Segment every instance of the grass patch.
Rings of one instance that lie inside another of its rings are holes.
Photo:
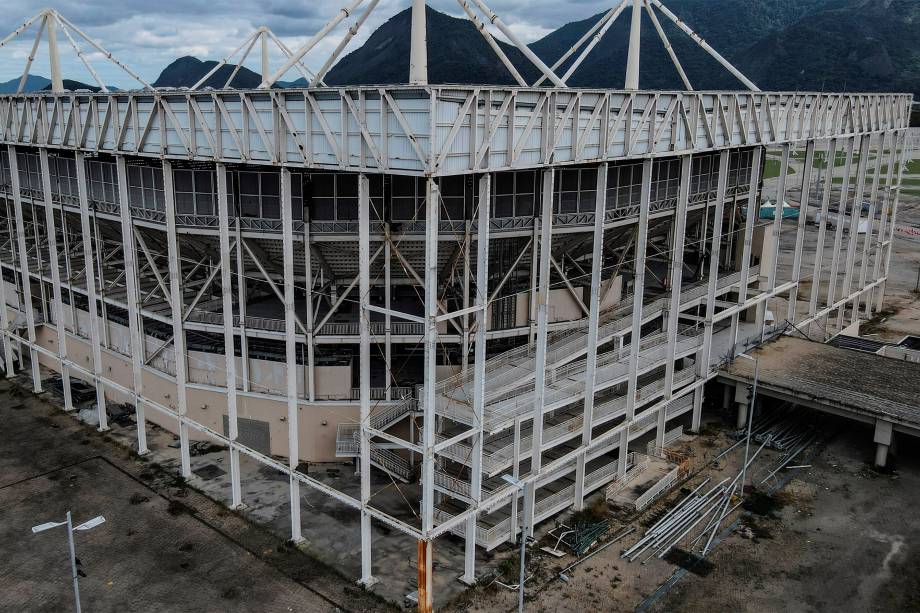
[[[764,179],[779,178],[781,167],[781,162],[774,159],[766,159],[764,167]],[[794,174],[794,170],[790,165],[787,174]]]

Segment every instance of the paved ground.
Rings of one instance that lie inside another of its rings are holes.
[[[99,434],[30,394],[23,394],[5,380],[0,380],[0,511],[0,611],[67,611],[73,606],[66,538],[62,528],[32,536],[30,526],[61,518],[71,508],[78,522],[101,513],[107,522],[89,532],[77,533],[77,554],[87,575],[80,584],[83,603],[88,611],[288,611],[385,610],[389,607],[307,556],[184,485],[149,461],[142,461]]]

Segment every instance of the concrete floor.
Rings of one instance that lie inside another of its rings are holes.
[[[154,477],[153,462],[141,462],[100,434],[29,394],[19,397],[9,382],[0,379],[0,423],[4,424],[0,447],[0,585],[0,611],[72,611],[73,601],[66,535],[62,527],[33,536],[31,525],[62,519],[69,508],[78,523],[101,513],[107,521],[89,532],[76,533],[76,549],[86,575],[80,582],[82,601],[87,611],[337,611],[347,602],[349,610],[380,610],[382,603],[362,595],[352,596],[342,588],[355,591],[350,584],[319,568],[304,555],[281,547],[282,543],[185,487],[169,487],[172,477]],[[298,573],[304,582],[291,577]]]
[[[304,539],[303,550],[353,580],[360,577],[361,549],[358,512],[322,493],[301,484],[301,528]],[[289,489],[287,476],[241,454],[240,469],[244,516],[268,529],[280,539],[289,539],[291,534]],[[374,521],[372,531],[374,576],[380,581],[371,590],[391,602],[402,603],[407,595],[417,589],[416,540]],[[436,604],[447,602],[466,588],[457,578],[463,573],[464,557],[463,540],[451,535],[437,540],[434,547],[434,591]],[[229,453],[224,449],[191,456],[193,476],[188,484],[221,504],[230,504]],[[418,524],[417,510],[407,502],[420,498],[419,484],[396,482],[380,471],[373,469],[372,502],[374,506],[410,524]],[[310,464],[308,474],[344,493],[357,498],[360,494],[360,482],[351,462]],[[148,430],[149,459],[175,474],[179,468],[179,456],[174,435],[160,428]],[[477,549],[477,575],[488,574],[500,559],[511,554],[511,546],[504,546],[491,554]],[[126,427],[113,424],[110,436],[127,447],[136,449],[136,429],[133,424]]]

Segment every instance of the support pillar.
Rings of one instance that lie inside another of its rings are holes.
[[[428,81],[427,49],[426,14],[426,0],[413,0],[412,5],[410,34],[411,38],[410,57],[410,74],[409,83],[415,85],[426,85]]]
[[[755,147],[753,151],[751,175],[746,213],[741,262],[741,281],[739,287],[738,305],[744,305],[748,298],[750,279],[750,271],[754,224],[757,213],[761,168],[761,162],[763,151],[763,147]],[[732,355],[734,355],[738,340],[740,313],[734,313],[731,318]]]
[[[542,171],[542,205],[540,229],[539,288],[537,310],[537,332],[534,383],[534,407],[532,417],[531,474],[539,473],[542,465],[542,451],[544,416],[546,364],[546,350],[548,330],[548,317],[550,282],[549,284],[553,220],[554,169],[550,168]],[[533,521],[535,488],[529,488],[524,491],[524,524],[530,530],[520,538],[532,537]]]
[[[488,305],[489,224],[491,192],[491,175],[485,173],[479,180],[479,188],[477,232],[476,287],[475,305],[476,331],[474,360],[473,399],[474,426],[477,430],[472,440],[470,497],[476,505],[481,499],[483,438],[485,369],[486,361],[486,313]],[[465,536],[465,560],[464,573],[460,580],[469,586],[476,583],[475,567],[476,529],[477,517],[474,513],[467,521]]]
[[[299,462],[299,435],[298,418],[299,412],[295,331],[296,326],[294,282],[293,214],[291,192],[291,172],[286,168],[281,168],[280,185],[282,221],[283,279],[284,290],[286,378],[288,441],[288,465],[293,472],[297,469]],[[300,483],[292,474],[290,478],[290,500],[291,540],[295,542],[302,542],[303,538],[301,534]]]
[[[33,386],[33,391],[39,394],[42,390],[38,354],[35,348],[36,339],[35,320],[35,312],[32,301],[30,267],[28,259],[19,176],[17,152],[15,146],[8,146],[11,180],[11,188],[13,199],[16,233],[23,301],[22,308],[26,321]],[[22,351],[20,357],[22,361]]]
[[[418,609],[419,613],[431,613],[433,609],[432,563],[433,549],[432,541],[422,540],[418,540],[418,553],[417,557],[418,565]]]
[[[359,317],[359,330],[360,344],[359,348],[360,434],[359,446],[360,498],[363,506],[369,505],[371,496],[370,445],[369,423],[370,415],[370,312],[367,308],[370,302],[370,257],[369,237],[370,215],[369,183],[366,175],[360,174],[358,179],[359,293],[360,312]],[[377,582],[372,572],[372,531],[371,516],[362,508],[360,521],[361,543],[361,577],[359,582],[368,588]]]
[[[581,445],[582,449],[577,457],[574,508],[581,511],[584,507],[584,500],[586,469],[586,447],[591,443],[592,437],[596,371],[597,366],[598,332],[600,304],[601,269],[603,257],[604,224],[606,217],[606,203],[608,164],[603,162],[597,170],[594,224],[590,297],[588,324],[588,334],[587,357]]]
[[[666,318],[665,330],[667,334],[667,350],[665,366],[664,398],[669,401],[673,396],[676,346],[680,312],[680,304],[683,276],[683,263],[690,184],[692,169],[692,158],[688,155],[682,158],[679,191],[672,235],[672,243],[669,305]],[[658,416],[656,434],[656,447],[663,447],[667,423],[667,411],[668,403],[662,403]]]
[[[424,295],[425,308],[424,372],[423,383],[424,388],[423,425],[420,443],[423,452],[422,457],[421,482],[422,486],[422,532],[426,534],[433,528],[435,443],[436,391],[436,374],[438,343],[437,317],[438,313],[438,267],[440,202],[441,202],[439,187],[434,179],[429,178],[426,182],[426,217]]]
[[[93,234],[90,223],[91,217],[88,200],[87,177],[84,153],[76,152],[75,157],[79,203],[84,264],[84,274],[88,303],[89,319],[89,330],[97,410],[101,425],[107,417],[102,372],[102,359],[101,354],[99,302],[97,300],[95,265],[97,260],[93,247]],[[143,455],[148,453],[143,407],[139,407],[135,398],[138,442],[138,454]],[[99,253],[97,258],[102,259]]]
[[[228,200],[227,177],[226,165],[216,164],[219,226],[219,240],[221,275],[222,318],[223,322],[228,424],[227,435],[230,440],[230,457],[231,507],[237,509],[242,506],[240,475],[240,461],[239,452],[234,445],[238,438],[238,398],[236,386],[236,364],[234,340],[230,235],[230,204]],[[236,244],[237,266],[238,270],[242,269],[242,247],[238,237]],[[243,321],[244,305],[240,304],[241,322]],[[241,338],[245,337],[245,327],[241,325]],[[242,285],[244,281],[241,273],[238,282]],[[241,300],[246,294],[241,290]],[[246,357],[244,353],[243,358],[244,364]]]
[[[191,474],[188,425],[180,419],[188,414],[187,389],[187,359],[184,323],[184,306],[182,297],[180,255],[176,229],[176,212],[173,170],[171,162],[164,160],[162,166],[164,186],[168,253],[168,261],[170,296],[166,296],[170,303],[173,334],[173,345],[175,357],[175,374],[177,391],[176,408],[180,417],[179,426],[181,469],[182,476],[187,479]],[[231,368],[228,372],[227,388],[235,385],[235,380],[230,379]],[[228,355],[233,356],[232,343]]]
[[[723,150],[720,155],[720,161],[716,201],[710,250],[703,343],[696,366],[696,373],[698,378],[704,380],[708,379],[710,374],[713,333],[719,273],[719,265],[721,253],[722,233],[730,154],[728,150]],[[692,431],[698,431],[700,426],[702,409],[702,386],[695,391],[692,421]],[[784,158],[788,163],[788,149]]]
[[[893,443],[893,427],[891,422],[878,419],[875,426],[874,439],[873,439],[876,444],[875,466],[881,468],[886,468],[889,451]]]
[[[45,223],[48,241],[49,263],[51,271],[53,289],[54,315],[58,340],[58,354],[64,399],[64,411],[70,411],[74,409],[72,401],[70,378],[70,369],[68,365],[67,336],[61,286],[56,224],[55,220],[56,214],[53,207],[51,187],[51,176],[47,149],[40,149],[40,164],[45,215]]]
[[[652,159],[645,159],[643,163],[640,208],[634,264],[634,296],[630,337],[631,336],[627,390],[627,401],[625,423],[629,424],[634,419],[637,399],[638,369],[640,348],[646,261],[646,252],[649,222],[652,169]],[[630,427],[622,429],[619,448],[617,476],[621,477],[626,473]]]

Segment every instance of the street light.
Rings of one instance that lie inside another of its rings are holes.
[[[62,522],[48,522],[32,527],[31,531],[35,534],[57,527],[67,525],[68,540],[70,556],[72,577],[76,609],[76,613],[81,613],[81,609],[78,584],[78,576],[73,535],[73,531],[88,531],[105,522],[105,518],[101,515],[93,518],[74,527],[72,523],[71,512],[67,511],[66,516],[66,520]]]
[[[522,510],[523,518],[522,522],[519,579],[519,595],[518,612],[523,613],[524,609],[525,579],[525,566],[526,549],[528,526],[528,488],[529,483],[517,479],[507,474],[503,474],[502,479],[522,492],[523,496],[523,506]]]
[[[744,353],[742,353],[737,356],[754,362],[754,374],[752,392],[747,418],[747,430],[744,461],[742,466],[741,489],[742,496],[744,495],[744,491],[750,444],[751,433],[759,374],[759,358],[750,356]]]

